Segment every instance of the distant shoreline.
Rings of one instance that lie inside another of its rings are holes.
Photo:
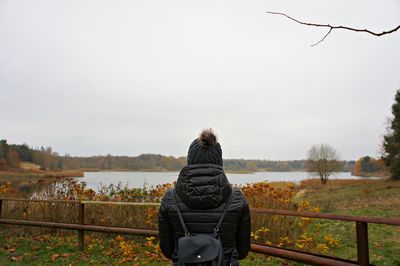
[[[21,180],[26,180],[52,178],[75,178],[84,177],[84,172],[143,172],[166,173],[179,173],[180,170],[151,169],[138,170],[122,169],[78,169],[76,170],[52,171],[47,171],[43,170],[39,171],[26,171],[20,172],[4,171],[0,171],[0,181]],[[283,172],[296,172],[303,173],[308,172],[304,170],[294,171],[279,171],[263,170],[259,171],[241,170],[235,171],[229,170],[225,170],[225,174],[242,174],[244,175],[249,174],[253,174],[265,172],[273,173],[274,172],[278,173]],[[339,175],[342,172],[338,172]]]
[[[65,171],[54,171],[32,172],[15,172],[1,171],[0,174],[0,181],[17,180],[24,180],[39,179],[44,178],[42,179],[51,178],[58,178],[77,177],[81,177],[85,176],[83,171],[75,170],[67,170]]]

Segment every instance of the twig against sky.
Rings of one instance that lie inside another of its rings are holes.
[[[315,46],[317,45],[326,39],[326,38],[332,31],[333,30],[339,29],[352,31],[359,32],[364,32],[378,37],[395,32],[400,29],[400,25],[388,31],[376,32],[366,29],[362,29],[354,28],[346,26],[336,26],[328,24],[323,24],[304,22],[289,16],[284,13],[279,12],[267,11],[268,14],[277,15],[283,16],[297,23],[308,26],[321,27],[325,28],[329,28],[329,31],[324,36],[321,40],[316,43],[311,45],[311,46]]]

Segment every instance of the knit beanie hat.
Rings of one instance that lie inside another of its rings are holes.
[[[222,152],[221,145],[218,143],[217,138],[212,129],[206,129],[201,132],[200,136],[191,143],[188,153],[187,160],[188,165],[201,164],[214,164],[222,166],[223,165],[222,156]]]

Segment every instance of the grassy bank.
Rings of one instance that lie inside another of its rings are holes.
[[[400,181],[392,181],[387,179],[367,180],[330,180],[327,185],[321,186],[316,180],[309,180],[302,182],[298,189],[300,197],[306,199],[312,204],[320,207],[322,213],[328,213],[363,216],[371,216],[400,217]],[[369,236],[370,259],[373,264],[380,265],[400,265],[400,226],[395,226],[372,224],[368,224]],[[323,220],[316,220],[310,230],[320,230],[323,235],[331,234],[337,237],[339,243],[335,248],[330,251],[332,255],[354,260],[357,258],[357,254],[355,228],[355,223]]]

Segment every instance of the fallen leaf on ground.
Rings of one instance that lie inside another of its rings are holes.
[[[23,260],[24,258],[22,255],[20,256],[14,256],[10,257],[11,262],[12,261],[14,261],[18,262]]]
[[[51,256],[51,260],[54,261],[60,257],[62,255],[58,254],[55,254]]]
[[[65,258],[70,256],[72,254],[68,253],[63,253],[62,256],[63,257]]]
[[[10,252],[11,253],[16,251],[16,246],[12,246],[8,248],[8,252]]]

